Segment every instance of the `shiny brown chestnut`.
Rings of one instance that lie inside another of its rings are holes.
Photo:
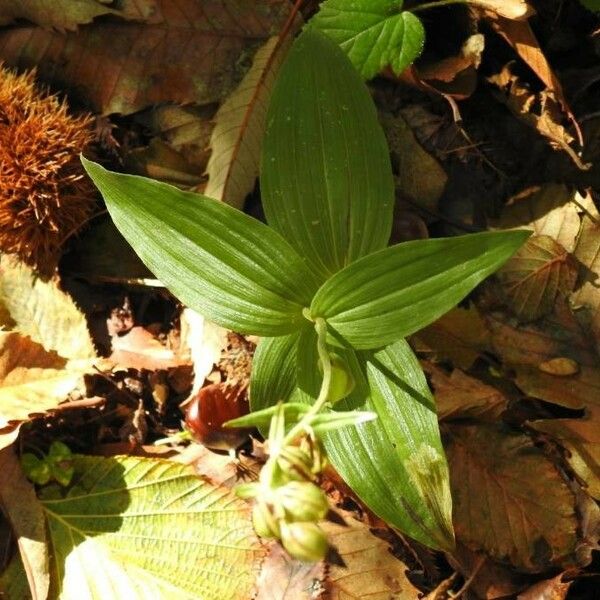
[[[185,404],[185,424],[195,441],[213,450],[232,451],[243,445],[247,440],[252,429],[244,428],[224,428],[222,423],[248,414],[249,410],[245,386],[226,383],[218,383],[205,386]]]

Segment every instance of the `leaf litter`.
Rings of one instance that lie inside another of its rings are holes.
[[[575,102],[562,68],[568,55],[597,60],[595,48],[565,34],[561,45],[553,42],[557,28],[599,31],[597,17],[575,4],[561,13],[549,2],[474,2],[468,30],[452,47],[425,57],[413,67],[426,85],[410,89],[389,74],[371,84],[387,133],[399,132],[392,140],[400,214],[409,206],[430,236],[480,228],[529,228],[536,234],[495,280],[487,282],[467,302],[413,336],[444,422],[454,501],[457,550],[432,557],[409,539],[411,559],[369,531],[375,520],[333,476],[325,485],[347,524],[329,526],[341,559],[309,569],[271,551],[251,545],[254,562],[244,583],[259,595],[278,588],[282,597],[416,597],[435,591],[440,600],[466,583],[466,598],[586,598],[595,577],[589,560],[598,540],[597,524],[600,370],[598,207],[597,148],[579,132],[579,120],[594,107],[594,86],[579,88]],[[271,53],[288,44],[276,42],[292,6],[271,0],[248,7],[232,1],[212,2],[210,16],[196,1],[107,3],[81,0],[67,10],[60,3],[28,2],[0,8],[0,60],[22,68],[37,66],[38,78],[109,120],[117,144],[96,147],[104,160],[193,189],[211,189],[254,214],[261,214],[255,183],[264,105],[277,64]],[[118,250],[108,279],[99,280],[90,263],[70,272],[66,259],[51,281],[38,281],[27,266],[1,258],[0,437],[13,464],[15,449],[37,446],[43,451],[58,438],[80,453],[141,453],[153,442],[181,431],[182,402],[205,388],[234,381],[247,387],[254,342],[199,321],[161,291],[134,287]],[[186,473],[190,485],[219,490],[234,483],[241,472],[231,458],[171,441],[166,452],[184,461],[189,452],[206,483]],[[91,322],[105,321],[126,295],[135,299],[127,327],[101,340]],[[110,558],[121,550],[111,542],[99,553],[109,576],[123,583],[129,575]],[[0,580],[5,590],[27,589],[22,569],[15,558]],[[458,122],[432,84],[446,79],[460,112]],[[143,64],[119,45],[137,38],[141,57],[153,46],[158,60]],[[257,443],[239,456],[253,478],[261,468]],[[81,478],[109,463],[90,457],[76,460]],[[54,576],[38,564],[39,573],[26,568],[32,590]],[[114,460],[124,472],[151,463],[131,458]],[[244,505],[238,501],[239,526],[251,536]],[[94,261],[102,260],[112,242],[93,246]],[[66,258],[77,243],[86,252],[87,234],[65,245]],[[480,52],[464,53],[472,35],[479,35]],[[71,552],[86,553],[95,542],[93,534]],[[165,67],[169,55],[185,51],[186,60]],[[18,516],[12,530],[20,539],[26,519]],[[458,7],[437,10],[458,23]],[[437,28],[433,17],[425,22],[432,40]],[[368,62],[362,62],[366,75],[380,71]],[[147,590],[136,575],[126,584]],[[101,221],[91,220],[87,231],[94,234]],[[21,558],[33,557],[31,548],[20,548]],[[160,558],[141,566],[151,573]],[[595,163],[585,180],[579,170]],[[225,501],[235,502],[226,491],[217,491]],[[29,499],[32,511],[45,503]]]

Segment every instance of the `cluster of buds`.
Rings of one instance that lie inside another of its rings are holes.
[[[278,446],[277,432],[274,436],[269,435],[270,457],[260,473],[259,481],[238,486],[235,491],[241,497],[255,499],[252,516],[255,531],[260,537],[280,540],[283,546],[291,556],[303,561],[316,561],[324,558],[328,546],[326,536],[317,523],[326,516],[329,509],[327,497],[323,491],[315,482],[318,475],[325,467],[325,458],[318,440],[308,435],[303,437],[298,445],[284,444]]]

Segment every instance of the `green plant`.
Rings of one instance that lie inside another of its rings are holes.
[[[432,396],[417,360],[404,338],[441,316],[509,258],[529,235],[521,231],[483,233],[445,239],[420,240],[387,247],[392,221],[394,189],[387,147],[372,100],[358,73],[335,43],[319,32],[308,29],[296,40],[281,70],[272,97],[262,155],[261,180],[262,199],[268,226],[222,203],[141,177],[113,173],[83,158],[85,168],[102,193],[114,222],[148,267],[184,303],[225,327],[262,337],[256,352],[251,383],[251,415],[232,425],[270,424],[271,457],[263,469],[259,486],[242,488],[239,493],[257,498],[255,523],[260,533],[282,538],[289,550],[307,559],[325,551],[314,524],[324,513],[320,509],[299,516],[273,497],[292,481],[311,482],[322,466],[321,442],[335,469],[376,514],[414,538],[433,547],[450,548],[453,542],[448,474]]]

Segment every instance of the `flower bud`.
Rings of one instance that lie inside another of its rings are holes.
[[[318,521],[325,517],[329,509],[329,504],[326,495],[319,487],[312,483],[307,481],[292,481],[277,490],[277,502],[285,511],[286,517],[293,521]]]
[[[265,538],[280,538],[280,528],[279,523],[268,504],[263,501],[259,500],[255,505],[252,512],[252,520],[254,529],[258,536]]]
[[[277,458],[278,463],[283,473],[290,479],[303,481],[313,479],[314,475],[312,471],[313,461],[310,454],[304,449],[296,446],[287,446],[282,448]]]
[[[318,438],[308,437],[304,437],[300,443],[300,448],[309,454],[311,458],[311,471],[314,476],[322,472],[326,467],[328,463],[326,455],[322,445]]]
[[[352,392],[355,386],[355,381],[345,360],[339,354],[330,353],[331,369],[331,379],[327,399],[332,405],[347,396]],[[322,363],[319,359],[319,370],[323,371]]]
[[[321,560],[326,554],[328,545],[326,537],[322,530],[315,523],[301,522],[288,523],[282,522],[281,527],[281,537],[282,543],[287,552],[293,557],[306,562],[313,562]]]

